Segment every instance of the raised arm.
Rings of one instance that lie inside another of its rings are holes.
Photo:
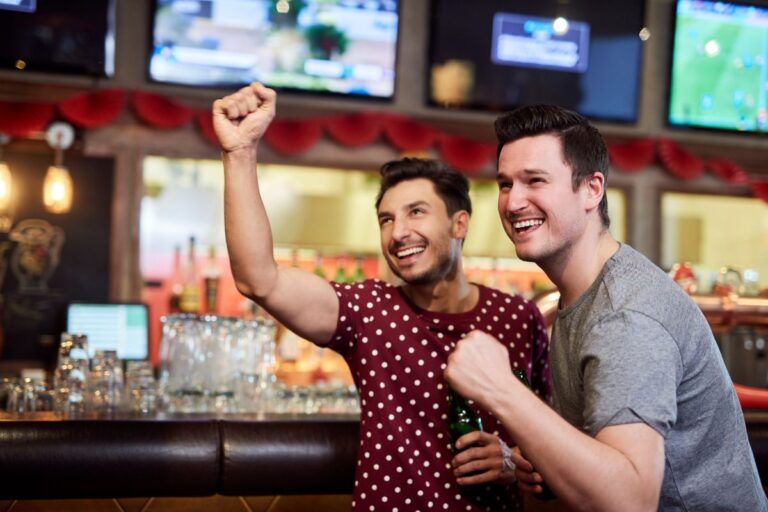
[[[316,275],[293,268],[279,268],[274,259],[272,233],[259,188],[257,168],[258,144],[275,115],[276,92],[258,83],[254,83],[213,103],[213,125],[221,146],[225,177],[224,205],[226,238],[232,272],[238,289],[242,294],[254,300],[290,329],[309,340],[321,345],[328,343],[335,329],[339,308],[338,299],[331,285]]]

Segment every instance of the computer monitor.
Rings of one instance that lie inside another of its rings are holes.
[[[148,359],[149,345],[148,328],[149,318],[147,305],[138,303],[69,303],[67,309],[67,332],[87,334],[88,339],[89,357],[93,357],[96,350],[116,350],[119,359],[136,360]]]

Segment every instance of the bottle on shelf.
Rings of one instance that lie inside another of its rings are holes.
[[[356,262],[354,271],[350,279],[351,282],[360,282],[365,281],[366,277],[363,268],[363,264],[364,260],[363,256],[356,256]]]
[[[335,275],[333,281],[340,283],[344,283],[347,282],[346,268],[346,256],[342,254],[338,256],[337,261],[337,267]]]
[[[318,250],[315,261],[315,266],[312,272],[323,279],[327,279],[325,273],[323,266],[323,256]]]
[[[177,244],[174,249],[173,265],[172,274],[170,278],[169,311],[171,313],[180,313],[181,311],[180,303],[183,286],[182,266],[181,257],[181,247]]]
[[[217,303],[221,273],[216,256],[216,250],[214,245],[209,247],[206,265],[203,272],[204,286],[205,293],[204,296],[204,312],[208,314],[216,314],[218,309]]]
[[[195,253],[195,236],[190,236],[189,241],[187,260],[184,270],[183,285],[180,300],[180,308],[182,312],[197,314],[200,310],[200,287],[198,282]]]

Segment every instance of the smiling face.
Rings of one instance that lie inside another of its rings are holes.
[[[499,157],[499,170],[497,178],[499,187],[498,208],[504,229],[514,244],[518,257],[524,260],[535,262],[543,266],[567,254],[580,239],[595,216],[595,187],[585,182],[574,191],[572,183],[572,169],[564,162],[561,140],[551,133],[518,139],[504,145]],[[597,177],[598,184],[599,200],[602,195],[602,178]]]
[[[392,272],[407,283],[412,285],[429,284],[445,279],[457,266],[460,259],[461,243],[466,234],[468,215],[466,211],[459,211],[449,216],[444,202],[437,194],[431,181],[420,178],[401,182],[387,190],[380,202],[378,212],[382,252]]]

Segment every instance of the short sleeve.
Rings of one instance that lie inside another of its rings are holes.
[[[545,324],[540,312],[533,302],[529,302],[529,307],[531,311],[532,325],[530,332],[531,356],[532,360],[531,379],[531,385],[534,392],[543,400],[548,403],[551,401],[551,395],[552,391],[551,384],[549,364],[549,341]]]
[[[360,309],[357,303],[359,299],[359,292],[356,300],[353,288],[358,285],[353,285],[335,282],[331,282],[339,301],[339,311],[337,321],[336,328],[327,347],[330,348],[343,355],[352,348],[354,347],[356,329],[354,324],[357,316],[356,311]]]
[[[580,371],[584,388],[584,429],[593,436],[606,426],[641,422],[648,425],[665,437],[677,418],[677,390],[682,374],[682,360],[677,344],[664,327],[655,320],[643,314],[632,311],[621,311],[603,319],[590,330],[579,355]]]

